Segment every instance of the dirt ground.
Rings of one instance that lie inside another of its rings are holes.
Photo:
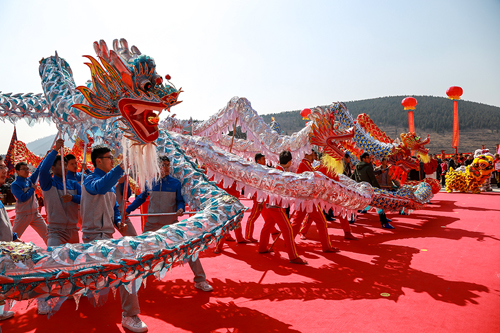
[[[491,130],[486,130],[482,131],[478,130],[461,130],[459,136],[459,152],[473,152],[477,149],[481,149],[484,144],[485,148],[489,149],[492,154],[496,153],[496,145],[500,143],[500,133],[497,133]],[[430,153],[441,153],[441,150],[445,150],[446,153],[452,153],[455,151],[452,147],[452,132],[439,133],[424,131],[416,128],[416,133],[422,137],[430,136],[430,143],[426,146],[430,151]],[[383,127],[380,128],[384,131],[393,139],[405,130],[401,127],[397,128],[393,126],[389,126]]]

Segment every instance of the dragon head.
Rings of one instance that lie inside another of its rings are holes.
[[[493,156],[484,155],[480,155],[475,157],[471,165],[467,167],[467,172],[475,178],[481,180],[488,178],[494,170],[493,160],[494,161]]]
[[[126,39],[113,40],[113,50],[108,50],[106,43],[102,40],[98,43],[94,41],[94,48],[101,63],[91,56],[84,56],[91,61],[87,64],[91,70],[92,82],[92,87],[81,86],[77,88],[84,96],[88,104],[76,104],[72,106],[83,111],[93,117],[101,119],[116,117],[123,123],[124,136],[128,138],[137,144],[145,144],[155,141],[159,135],[158,123],[160,114],[165,108],[169,111],[172,106],[179,104],[178,97],[183,89],[176,89],[173,85],[163,84],[163,78],[156,71],[156,65],[152,57],[144,55],[133,45],[130,51]],[[165,79],[170,80],[168,74]]]
[[[311,131],[309,135],[311,144],[314,145],[320,146],[326,154],[336,160],[340,160],[344,157],[345,151],[340,142],[348,141],[352,139],[354,135],[354,128],[350,128],[346,130],[341,130],[335,127],[335,117],[333,113],[314,109],[310,116],[313,121]]]
[[[409,152],[412,150],[416,151],[421,160],[425,163],[429,162],[430,159],[428,155],[429,150],[424,147],[430,142],[429,136],[423,140],[417,135],[413,132],[409,132],[407,133],[403,133],[400,135],[403,146],[402,148],[406,151]]]

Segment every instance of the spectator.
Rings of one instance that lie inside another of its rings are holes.
[[[425,173],[425,178],[428,178],[437,179],[436,172],[436,171],[438,164],[437,160],[435,157],[435,155],[431,155],[431,158],[429,162],[424,164],[423,167],[423,169]]]
[[[351,159],[349,154],[347,153],[346,152],[343,158],[343,174],[349,177],[351,177],[352,173]]]
[[[375,168],[374,172],[378,181],[380,185],[380,188],[388,190],[391,190],[393,186],[392,184],[392,180],[389,174],[389,167],[388,162],[386,157],[381,158],[381,165]]]
[[[494,173],[498,189],[499,187],[500,189],[500,154],[496,153],[494,156],[495,158],[493,163],[494,165]]]
[[[456,170],[460,165],[458,164],[457,157],[458,159],[457,155],[455,155],[449,160],[448,165],[448,169],[454,168],[452,169]]]
[[[448,170],[448,163],[449,163],[447,159],[444,159],[442,163],[441,164],[441,171],[442,169],[441,178],[441,183],[443,187],[445,186],[445,182],[446,174]]]
[[[441,165],[442,163],[442,159],[438,157],[436,156],[438,155],[434,155],[437,161],[436,175],[436,179],[439,181],[441,181],[442,173],[443,173]]]
[[[473,161],[473,158],[472,153],[471,155],[467,155],[467,159],[464,162],[465,166],[467,166],[471,165]]]
[[[460,153],[458,159],[457,159],[460,165],[463,165],[465,161],[465,156],[464,158],[463,153]]]

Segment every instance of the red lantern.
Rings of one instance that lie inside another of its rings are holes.
[[[461,87],[455,86],[453,86],[447,89],[446,93],[448,95],[449,99],[455,100],[459,100],[462,94],[463,94],[463,90]]]
[[[311,110],[308,108],[304,109],[300,112],[300,113],[303,118],[307,118],[310,113],[311,115]]]
[[[410,132],[414,133],[415,131],[413,110],[414,110],[417,104],[417,100],[412,97],[408,97],[402,100],[402,104],[404,108],[404,110],[409,110],[408,112],[408,116],[409,132]]]
[[[402,104],[404,108],[404,110],[414,110],[417,104],[417,100],[415,98],[411,97],[408,97],[402,100]]]

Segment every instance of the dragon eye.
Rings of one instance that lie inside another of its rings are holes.
[[[145,91],[149,91],[151,89],[152,85],[150,81],[146,79],[142,80],[140,84],[140,88]]]
[[[160,76],[159,75],[156,79],[156,83],[157,85],[161,85],[163,81],[163,78]]]

